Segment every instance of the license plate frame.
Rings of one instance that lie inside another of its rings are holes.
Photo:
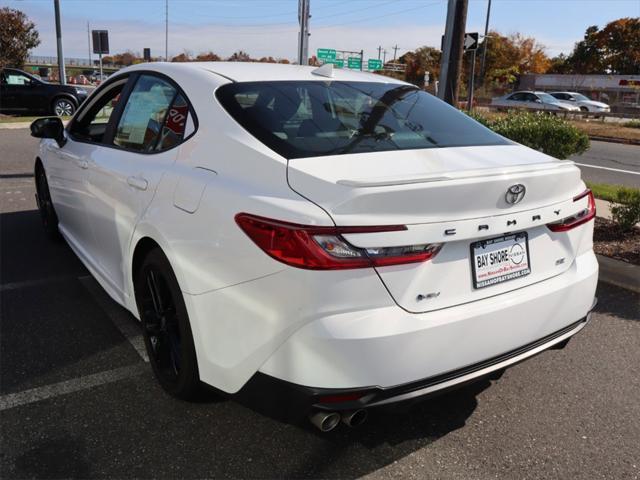
[[[471,275],[474,289],[481,289],[496,285],[523,277],[531,274],[530,249],[529,251],[528,233],[525,231],[522,232],[512,233],[470,243]],[[501,261],[499,267],[504,269],[508,266],[510,271],[506,271],[501,274],[493,274],[489,269],[494,265],[480,265],[478,262],[478,250],[481,254],[485,254],[484,262],[489,263],[490,259],[489,254],[503,252],[508,249],[508,261]],[[480,270],[480,275],[485,275],[485,279],[480,279],[478,269],[482,268],[485,271]],[[526,256],[526,265],[522,263]],[[521,260],[518,262],[514,261],[517,259]],[[524,252],[522,250],[524,244]]]

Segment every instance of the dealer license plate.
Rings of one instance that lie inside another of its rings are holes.
[[[521,232],[481,241],[475,242],[471,244],[472,271],[474,288],[479,289],[522,277],[531,273],[528,244],[528,236],[526,232]]]

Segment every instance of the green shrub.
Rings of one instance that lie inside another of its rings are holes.
[[[640,190],[624,187],[620,187],[616,195],[616,199],[611,207],[612,217],[614,221],[622,230],[627,231],[632,229],[635,225],[635,224],[640,222]]]
[[[630,120],[632,121],[625,122],[624,125],[625,127],[634,128],[640,128],[640,120]]]
[[[506,115],[491,119],[475,112],[471,115],[474,119],[503,136],[509,139],[560,159],[565,159],[571,155],[584,153],[589,147],[589,139],[587,135],[566,121],[556,116],[540,112],[531,113],[527,112],[513,112]]]

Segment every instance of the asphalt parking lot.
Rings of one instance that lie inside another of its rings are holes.
[[[350,430],[342,426],[328,434],[321,434],[309,424],[292,425],[273,420],[233,401],[209,395],[197,403],[183,403],[164,394],[156,384],[140,347],[140,336],[133,318],[110,300],[63,242],[53,243],[44,237],[35,208],[32,167],[35,143],[24,131],[0,131],[0,478],[188,477],[245,478],[441,478],[454,479],[523,478],[638,479],[640,468],[640,296],[602,283],[598,288],[599,304],[591,323],[564,350],[546,352],[507,371],[499,381],[484,381],[402,411],[374,411],[364,426]]]

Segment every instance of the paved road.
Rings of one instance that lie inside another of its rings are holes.
[[[640,297],[603,284],[599,286],[600,303],[590,325],[562,351],[549,351],[508,371],[499,381],[483,382],[414,407],[407,412],[375,411],[361,429],[339,428],[329,434],[321,434],[308,425],[289,425],[275,421],[235,402],[210,396],[197,403],[186,403],[167,397],[157,386],[139,349],[139,331],[132,317],[108,298],[65,244],[47,241],[42,233],[33,198],[32,178],[12,175],[31,171],[32,140],[23,135],[15,145],[7,145],[6,131],[0,131],[0,264],[0,442],[0,478],[102,477],[347,478],[366,476],[373,478],[523,478],[640,479]]]
[[[584,179],[593,182],[623,185],[640,188],[640,146],[606,142],[592,141],[590,150],[581,155],[576,155],[570,158],[580,165]]]

